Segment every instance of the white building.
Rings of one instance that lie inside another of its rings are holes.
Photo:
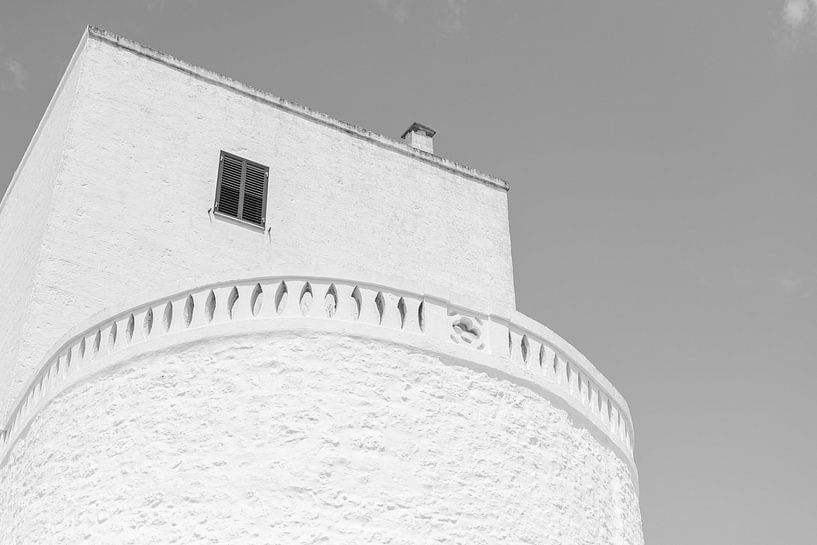
[[[552,331],[515,310],[506,182],[433,155],[433,131],[415,123],[400,143],[328,117],[93,27],[85,33],[0,206],[0,543],[464,543],[643,544],[631,420],[625,400],[589,361]]]

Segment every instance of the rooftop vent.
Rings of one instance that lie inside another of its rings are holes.
[[[433,154],[433,138],[436,133],[433,129],[414,121],[409,128],[402,134],[401,138],[405,140],[408,145],[425,152]]]

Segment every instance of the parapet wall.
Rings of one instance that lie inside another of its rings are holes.
[[[442,297],[347,280],[312,277],[266,277],[203,286],[134,305],[127,304],[106,311],[68,333],[50,351],[12,411],[0,441],[0,462],[7,459],[14,445],[38,412],[60,393],[106,368],[143,351],[207,338],[226,326],[235,332],[302,329],[325,332],[339,332],[378,338],[445,356],[452,361],[527,386],[568,410],[577,426],[584,427],[619,454],[638,481],[633,457],[633,430],[626,402],[607,380],[579,352],[548,329],[515,312],[502,316],[487,309],[469,308]]]
[[[306,543],[329,538],[334,543],[452,543],[643,544],[631,424],[626,404],[598,371],[562,339],[519,314],[504,315],[465,306],[444,297],[339,279],[289,276],[246,279],[203,286],[136,304],[127,303],[105,311],[68,333],[52,348],[14,409],[0,446],[0,541],[73,542],[140,544],[177,539],[188,542]]]

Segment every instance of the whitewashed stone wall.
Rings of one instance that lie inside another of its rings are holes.
[[[37,543],[296,543],[489,544],[503,543],[580,544],[643,544],[636,492],[626,465],[559,409],[531,390],[462,366],[447,364],[436,356],[383,342],[328,334],[257,334],[218,338],[135,357],[127,365],[105,371],[58,396],[39,413],[0,473],[0,543],[18,544]]]
[[[588,360],[548,329],[515,311],[505,183],[336,121],[98,30],[85,37],[0,208],[0,246],[8,258],[0,261],[0,413],[0,543],[465,543],[642,544],[631,422],[625,400]],[[219,154],[222,149],[270,166],[267,232],[237,225],[211,215]]]
[[[0,313],[0,418],[7,404],[11,402],[10,387],[25,323],[31,309],[29,305],[41,256],[41,243],[47,224],[55,182],[61,167],[64,147],[75,98],[81,60],[75,54],[26,153],[15,174],[13,183],[0,203],[0,302],[2,306]]]
[[[246,276],[290,271],[374,280],[399,277],[505,307],[515,307],[505,187],[466,174],[445,161],[400,151],[400,145],[302,110],[287,111],[259,92],[254,95],[214,74],[191,75],[192,68],[170,66],[176,60],[151,52],[141,54],[133,44],[118,45],[91,32],[80,54],[81,65],[76,72],[76,96],[67,130],[62,117],[52,119],[55,140],[66,134],[61,166],[17,181],[3,211],[2,224],[13,226],[4,237],[34,228],[21,242],[2,247],[12,263],[0,266],[0,286],[15,278],[8,290],[22,304],[1,318],[15,327],[0,357],[0,399],[5,414],[49,346],[73,324],[134,294]],[[207,213],[213,205],[219,153],[222,149],[270,166],[270,188],[266,233],[229,223]],[[29,163],[53,161],[59,154],[48,148]],[[31,219],[47,217],[45,225],[32,226]],[[36,271],[31,281],[32,261],[38,253]],[[23,200],[24,191],[35,196]],[[35,200],[39,209],[27,208]]]

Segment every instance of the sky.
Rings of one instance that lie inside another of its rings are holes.
[[[817,0],[468,1],[359,0],[346,2],[72,1],[1,0],[0,5],[0,193],[4,192],[86,25],[93,24],[356,125],[397,139],[412,120],[436,128],[435,153],[508,180],[517,307],[573,343],[608,377],[629,402],[633,414],[645,536],[650,545],[794,544],[814,542],[817,524],[817,152]]]

